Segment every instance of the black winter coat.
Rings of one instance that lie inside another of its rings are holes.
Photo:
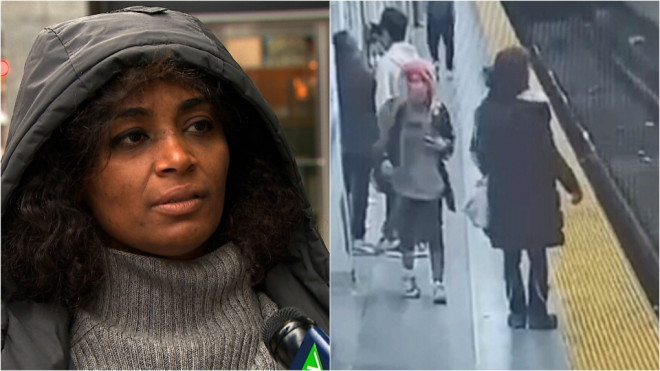
[[[2,215],[6,211],[9,199],[35,154],[55,129],[75,112],[78,106],[112,78],[115,71],[144,62],[152,62],[156,55],[162,56],[162,49],[169,49],[176,61],[193,66],[230,83],[237,93],[252,106],[258,118],[248,130],[263,132],[276,154],[270,160],[282,164],[288,179],[307,206],[307,214],[311,213],[294,158],[276,117],[256,87],[218,39],[197,19],[189,15],[157,7],[141,7],[137,6],[110,13],[100,14],[69,21],[41,30],[28,58],[11,123],[6,150],[2,159]],[[44,369],[67,368],[69,364],[69,313],[59,305],[12,300],[11,282],[2,281],[2,368]],[[264,292],[281,307],[291,306],[298,307],[325,329],[329,329],[329,253],[310,216],[292,240],[289,257],[268,271],[263,286]]]
[[[575,176],[555,147],[550,127],[551,114],[547,103],[527,101],[519,99],[498,100],[489,95],[475,112],[475,133],[471,147],[476,156],[480,171],[488,178],[489,225],[486,231],[493,247],[508,249],[539,248],[560,245],[564,243],[563,224],[559,197],[556,187],[556,179],[570,192],[578,191],[579,187]]]
[[[368,67],[363,54],[356,52],[338,60],[336,68],[340,114],[341,142],[342,152],[369,156],[371,152],[371,147],[378,137],[378,131],[374,101],[375,83],[372,71]]]

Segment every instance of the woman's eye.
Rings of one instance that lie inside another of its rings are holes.
[[[200,120],[191,124],[186,130],[187,132],[202,133],[209,132],[215,128],[215,124],[209,120]]]
[[[148,139],[147,135],[143,132],[138,130],[132,130],[127,132],[120,134],[112,140],[113,147],[120,146],[131,147],[140,144]]]

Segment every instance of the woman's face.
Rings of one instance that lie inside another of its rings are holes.
[[[380,36],[373,36],[375,37],[370,40],[369,48],[370,54],[373,56],[379,56],[383,55],[386,51],[386,50],[383,44]]]
[[[420,74],[414,73],[407,77],[408,95],[409,100],[413,103],[418,105],[422,105],[426,104],[429,99],[429,89],[423,78]]]
[[[179,259],[193,258],[203,254],[209,238],[219,225],[222,215],[230,154],[225,135],[210,103],[201,93],[191,87],[157,80],[141,91],[122,100],[115,109],[108,138],[104,140],[94,176],[86,185],[85,200],[102,228],[111,239],[111,247],[120,250]]]

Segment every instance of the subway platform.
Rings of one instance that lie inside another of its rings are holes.
[[[491,248],[488,240],[481,230],[474,227],[460,210],[455,213],[444,210],[445,272],[448,301],[446,305],[436,305],[431,301],[430,262],[423,258],[417,259],[414,269],[423,294],[419,300],[402,299],[401,261],[384,255],[356,256],[348,255],[347,209],[342,187],[337,150],[337,132],[331,133],[331,219],[331,309],[332,369],[658,369],[658,318],[623,251],[622,247],[567,137],[553,112],[552,128],[557,146],[575,172],[585,194],[583,202],[577,206],[571,205],[566,194],[560,190],[565,221],[566,245],[550,250],[550,311],[558,314],[560,328],[550,331],[512,330],[506,326],[507,309],[504,287],[501,252]],[[456,40],[455,71],[451,80],[442,70],[438,94],[449,107],[457,137],[456,152],[447,164],[459,209],[470,194],[479,176],[468,151],[472,130],[474,111],[486,93],[481,69],[491,63],[497,50],[519,43],[505,12],[498,2],[456,2]],[[376,244],[385,213],[384,196],[371,188],[367,213],[367,234],[364,240]],[[410,37],[424,58],[429,58],[424,28],[413,28]],[[531,75],[531,90],[545,93],[536,75]]]

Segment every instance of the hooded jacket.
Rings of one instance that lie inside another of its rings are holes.
[[[29,55],[17,99],[2,164],[2,212],[4,216],[11,195],[34,156],[55,129],[73,114],[77,107],[112,78],[114,73],[129,66],[152,61],[157,52],[165,48],[171,51],[171,58],[178,62],[197,67],[209,74],[229,82],[238,94],[253,107],[260,121],[254,124],[266,129],[276,146],[279,159],[286,170],[285,176],[293,184],[305,203],[307,214],[311,212],[294,158],[276,117],[256,87],[218,39],[197,19],[189,15],[159,7],[136,7],[75,19],[41,30]],[[2,281],[2,368],[63,369],[69,366],[69,311],[55,304],[11,300],[12,283]],[[262,290],[281,307],[295,306],[328,331],[329,286],[328,267],[329,253],[312,220],[308,218],[293,238],[289,257],[267,271]]]
[[[580,186],[573,172],[556,148],[550,127],[551,113],[545,96],[528,91],[512,97],[501,96],[491,91],[475,112],[475,130],[471,146],[481,173],[488,177],[488,208],[489,212],[488,227],[485,231],[491,241],[492,247],[513,250],[541,248],[556,246],[564,244],[563,219],[560,207],[560,200],[556,185],[557,179],[569,193],[581,192]]]
[[[419,55],[415,47],[411,44],[404,42],[397,42],[392,44],[386,53],[380,58],[376,67],[375,74],[376,84],[375,101],[376,112],[379,112],[386,102],[392,98],[400,95],[398,83],[400,71],[403,65],[415,59],[419,59]]]

